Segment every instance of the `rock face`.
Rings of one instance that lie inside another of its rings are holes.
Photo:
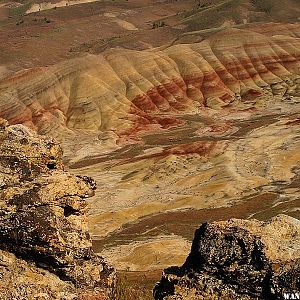
[[[196,231],[190,254],[182,267],[172,267],[166,270],[161,280],[156,286],[154,290],[155,299],[284,299],[284,294],[294,294],[300,292],[300,221],[284,215],[279,215],[268,222],[262,222],[254,220],[249,221],[234,219],[228,221],[205,223]]]
[[[95,255],[91,249],[91,240],[89,235],[85,213],[86,203],[85,198],[92,196],[96,187],[92,178],[75,176],[64,171],[62,161],[62,152],[60,146],[51,139],[42,139],[22,125],[7,126],[7,122],[1,119],[0,130],[0,263],[0,273],[3,278],[13,282],[9,287],[11,291],[0,285],[0,299],[12,299],[8,295],[14,295],[18,299],[32,299],[40,293],[45,293],[52,299],[64,299],[60,295],[71,293],[74,300],[80,294],[87,294],[98,295],[106,299],[114,282],[114,271],[104,262],[102,258]]]

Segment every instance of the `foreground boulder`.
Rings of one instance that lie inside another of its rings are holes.
[[[255,220],[250,221],[237,219],[203,224],[195,233],[191,251],[183,267],[173,267],[166,269],[161,280],[154,289],[154,299],[264,299],[299,299],[300,293],[300,221],[285,215],[280,215],[267,222],[262,222]]]
[[[101,257],[95,255],[92,250],[85,212],[87,204],[85,198],[92,196],[96,187],[94,181],[87,177],[74,176],[63,170],[62,153],[60,146],[51,139],[39,137],[28,129],[21,125],[8,126],[4,120],[0,120],[0,275],[1,281],[7,284],[0,284],[0,299],[74,299],[91,295],[99,297],[93,299],[106,299],[110,296],[115,279],[115,274],[113,269],[107,265]]]

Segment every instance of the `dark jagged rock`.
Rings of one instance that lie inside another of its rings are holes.
[[[63,292],[71,295],[87,294],[100,295],[104,300],[108,296],[114,283],[115,274],[113,269],[107,265],[101,257],[95,255],[92,250],[85,212],[87,205],[85,198],[92,196],[96,187],[95,183],[91,178],[72,175],[64,171],[62,161],[62,152],[60,146],[52,139],[39,137],[28,129],[21,125],[8,126],[5,121],[0,120],[0,270],[0,276],[11,279],[14,283],[11,287],[11,293],[18,299],[32,299],[41,292],[46,294],[52,299],[62,299],[59,293]],[[4,291],[0,286],[0,299],[13,299],[8,297],[9,291]],[[43,280],[30,281],[27,277],[29,270],[34,273],[33,278],[40,276]],[[17,269],[15,265],[24,266]]]
[[[255,220],[247,221],[235,219],[222,222],[205,223],[196,231],[190,254],[182,267],[173,267],[166,269],[161,280],[154,289],[154,296],[156,300],[168,299],[284,299],[284,294],[295,296],[300,292],[300,221],[284,215],[280,215],[267,222],[260,222]]]

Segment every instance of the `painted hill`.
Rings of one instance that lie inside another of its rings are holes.
[[[283,96],[287,93],[291,96],[299,94],[300,52],[300,25],[286,25],[284,34],[279,36],[274,23],[273,34],[256,32],[250,29],[227,29],[213,35],[199,43],[175,45],[162,50],[144,51],[122,50],[112,50],[99,56],[91,55],[66,61],[50,67],[38,68],[21,71],[0,80],[0,116],[6,119],[12,124],[21,123],[41,133],[67,132],[82,129],[101,131],[112,130],[120,134],[130,134],[156,126],[164,128],[182,123],[175,117],[183,112],[199,112],[206,108],[219,109],[251,102],[253,106],[260,104],[265,106],[265,98],[277,95]]]

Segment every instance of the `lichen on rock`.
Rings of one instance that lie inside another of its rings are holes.
[[[228,221],[205,223],[196,231],[190,254],[182,267],[173,267],[166,269],[161,280],[154,289],[154,299],[233,299],[284,299],[284,294],[294,294],[300,292],[300,221],[284,215],[280,215],[266,222],[232,219]]]
[[[66,299],[56,295],[62,292],[69,292],[75,295],[85,294],[100,295],[105,299],[110,293],[114,283],[115,274],[113,269],[100,257],[94,254],[87,224],[86,213],[87,204],[85,199],[93,195],[97,185],[91,178],[73,175],[65,171],[62,162],[62,151],[59,145],[51,138],[41,138],[22,125],[9,126],[5,121],[0,120],[0,248],[2,257],[6,257],[10,261],[20,261],[17,270],[14,263],[0,263],[0,277],[10,277],[14,282],[10,288],[17,299],[36,299],[34,294],[45,293],[52,299]],[[26,279],[29,271],[43,278],[40,283],[36,282],[34,291],[31,281]],[[12,299],[6,296],[10,292],[4,291],[8,287],[0,287],[1,299]],[[46,276],[45,271],[53,277]],[[51,293],[56,293],[54,297]]]

